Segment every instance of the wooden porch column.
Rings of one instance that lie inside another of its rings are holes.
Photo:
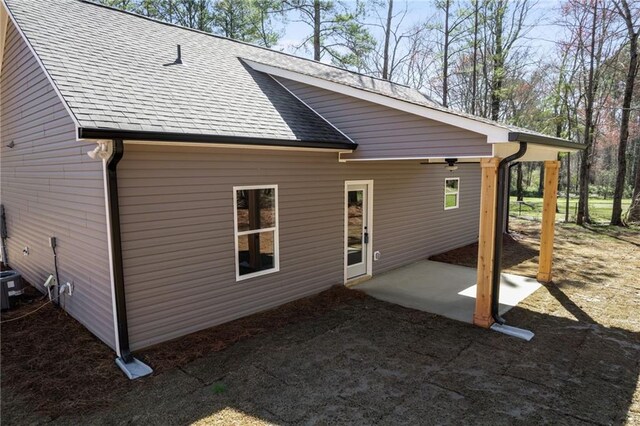
[[[494,157],[481,159],[481,191],[478,251],[476,304],[473,319],[474,324],[481,327],[488,328],[492,325],[493,321],[491,313],[491,299],[492,295],[491,286],[493,266],[494,238],[495,232],[495,220],[497,196],[497,172],[500,158]]]
[[[537,277],[538,281],[545,282],[550,282],[552,279],[552,266],[554,235],[557,199],[557,192],[560,161],[545,161],[545,167],[542,221],[540,239],[540,246],[539,265]]]

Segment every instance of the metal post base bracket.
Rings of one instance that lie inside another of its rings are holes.
[[[534,333],[528,330],[523,329],[506,325],[502,325],[495,322],[490,328],[495,331],[514,337],[528,341],[529,341],[534,337]]]
[[[133,358],[126,364],[122,358],[118,357],[115,361],[118,366],[126,375],[130,380],[134,380],[148,375],[154,371],[150,367],[137,359]]]

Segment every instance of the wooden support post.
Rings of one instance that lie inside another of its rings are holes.
[[[559,170],[560,165],[559,161],[545,161],[543,206],[542,219],[542,226],[540,240],[540,246],[539,265],[537,277],[538,281],[545,282],[550,282],[552,279],[552,266],[554,235],[557,199],[557,194]]]
[[[492,280],[494,245],[496,207],[497,199],[497,174],[500,157],[481,159],[481,190],[480,213],[478,251],[476,304],[473,319],[474,324],[488,329],[494,322],[491,314]]]

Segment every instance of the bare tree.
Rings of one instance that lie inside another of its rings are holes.
[[[387,80],[408,84],[408,79],[414,87],[421,88],[424,81],[424,75],[418,74],[409,75],[408,69],[412,61],[418,61],[424,56],[431,56],[425,49],[427,45],[424,39],[427,29],[425,23],[417,22],[407,28],[405,19],[409,13],[406,1],[403,7],[397,8],[393,0],[384,0],[379,2],[374,2],[374,11],[377,19],[366,24],[381,35],[381,39],[370,52],[366,60],[367,64],[367,72]],[[421,85],[413,85],[417,83]]]
[[[443,42],[442,43],[442,86],[441,97],[443,106],[449,107],[449,91],[450,63],[453,55],[460,52],[460,47],[455,50],[458,43],[465,33],[466,29],[464,25],[467,19],[471,17],[472,13],[464,7],[456,4],[455,0],[438,0],[435,7],[442,11],[444,18],[444,23],[442,29]]]
[[[382,79],[389,79],[389,48],[391,33],[391,27],[393,16],[393,0],[388,0],[388,7],[386,24],[385,31],[383,53]]]
[[[534,4],[527,0],[523,0],[516,2],[508,2],[508,0],[494,0],[487,3],[487,25],[494,41],[491,45],[491,62],[492,70],[491,74],[490,111],[490,118],[497,121],[500,117],[500,108],[504,96],[503,89],[506,72],[505,67],[514,44],[524,35],[524,24],[529,13]]]
[[[629,53],[629,60],[626,77],[620,124],[618,151],[618,167],[613,200],[613,207],[611,221],[611,225],[621,226],[624,224],[622,218],[622,199],[624,194],[626,171],[626,159],[627,143],[629,136],[629,124],[634,87],[638,71],[638,39],[640,31],[636,25],[640,11],[640,7],[633,11],[630,8],[627,0],[614,0],[613,3],[616,11],[624,21],[627,30]]]
[[[589,213],[589,189],[592,176],[592,165],[595,148],[596,134],[598,123],[601,117],[601,108],[595,108],[596,98],[601,105],[608,95],[609,85],[603,85],[603,77],[607,62],[616,50],[616,46],[613,28],[613,14],[601,5],[604,0],[592,0],[588,3],[580,0],[568,0],[563,7],[564,25],[569,29],[570,39],[566,44],[578,61],[581,77],[576,79],[578,101],[574,99],[574,105],[584,104],[582,130],[575,130],[582,133],[581,138],[586,146],[581,155],[578,181],[579,185],[579,196],[576,222],[582,225],[591,221]]]
[[[473,0],[473,15],[474,19],[473,30],[473,50],[472,71],[471,94],[471,114],[476,114],[477,92],[477,75],[478,53],[478,41],[479,19],[479,0]]]

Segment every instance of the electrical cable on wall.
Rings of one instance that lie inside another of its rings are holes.
[[[50,237],[50,245],[52,249],[53,253],[54,263],[54,270],[56,281],[56,288],[57,296],[50,301],[56,300],[59,307],[60,305],[59,299],[61,295],[60,288],[60,282],[58,269],[57,256],[56,248],[57,244],[57,240],[56,237]]]

